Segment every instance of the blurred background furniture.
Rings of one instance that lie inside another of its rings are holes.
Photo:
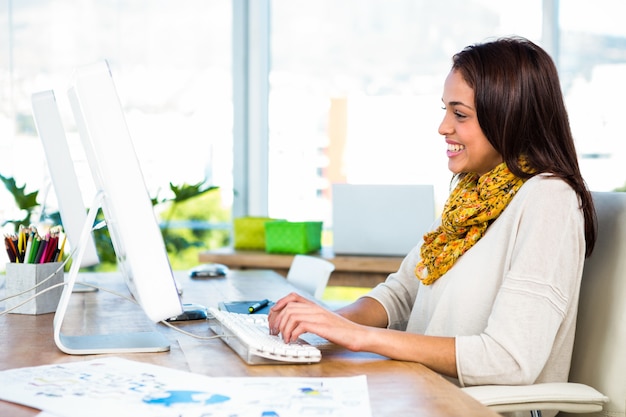
[[[293,261],[287,274],[287,281],[299,289],[303,290],[318,299],[321,299],[330,277],[335,268],[334,264],[322,258],[299,254],[294,256]]]

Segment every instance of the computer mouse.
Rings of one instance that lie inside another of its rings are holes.
[[[200,278],[221,277],[226,276],[229,270],[227,266],[217,263],[204,263],[206,264],[201,264],[193,268],[189,271],[189,276],[192,278]]]
[[[200,320],[207,319],[208,312],[206,307],[198,304],[192,303],[183,304],[183,313],[177,316],[171,317],[165,320],[169,322],[183,321]]]

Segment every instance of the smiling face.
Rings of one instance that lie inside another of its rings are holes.
[[[445,116],[439,127],[439,133],[444,136],[447,144],[448,168],[455,174],[473,172],[482,175],[494,168],[503,161],[502,155],[496,151],[484,134],[479,124],[474,101],[474,91],[465,81],[460,72],[452,70],[449,74],[444,84],[444,90],[442,100],[444,104]]]

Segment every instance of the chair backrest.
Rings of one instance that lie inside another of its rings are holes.
[[[588,384],[611,399],[602,412],[592,415],[612,417],[625,416],[626,402],[626,193],[614,192],[593,192],[593,196],[598,218],[598,239],[592,256],[586,260],[582,279],[577,327],[570,376],[570,381]]]
[[[312,295],[316,298],[321,299],[329,279],[330,275],[335,268],[334,264],[324,259],[317,257],[305,255],[295,255],[287,275],[287,281],[298,288]]]

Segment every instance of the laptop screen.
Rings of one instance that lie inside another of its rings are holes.
[[[435,217],[434,185],[374,185],[352,184],[333,184],[332,192],[333,222],[333,250],[335,254],[358,255],[405,256],[413,247],[419,243],[423,236],[432,227]]]

